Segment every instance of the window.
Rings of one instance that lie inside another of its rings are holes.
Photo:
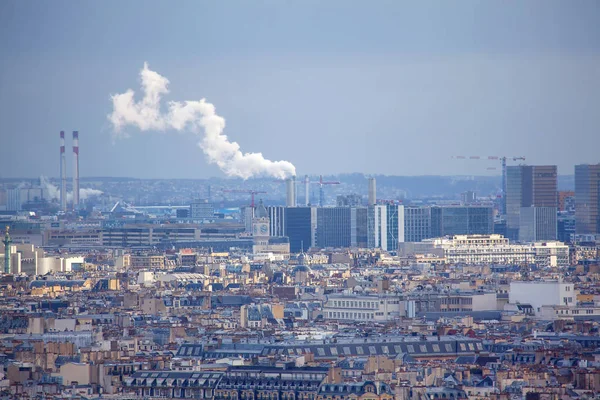
[[[414,346],[412,345],[407,345],[407,349],[409,353],[414,353],[415,351]]]

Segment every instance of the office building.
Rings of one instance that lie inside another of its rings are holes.
[[[437,237],[459,235],[492,234],[494,229],[493,212],[492,207],[480,206],[435,206],[431,208],[431,237]]]
[[[377,201],[376,190],[376,180],[373,176],[368,179],[368,206],[372,206],[376,205]]]
[[[520,213],[519,238],[520,243],[521,242],[550,241],[557,240],[557,213],[555,207],[522,207]]]
[[[281,237],[285,236],[285,217],[286,207],[282,206],[268,206],[266,208],[269,220],[270,230],[271,237]]]
[[[192,202],[190,206],[190,218],[194,220],[210,220],[214,218],[214,208],[213,204],[208,202],[208,200],[197,200]]]
[[[425,239],[431,238],[431,207],[423,206],[424,207],[404,206],[404,237],[406,242],[419,242]]]
[[[557,220],[557,239],[562,242],[566,242],[570,243],[572,240],[572,235],[575,235],[576,231],[576,221],[574,215],[558,215]]]
[[[368,214],[368,207],[352,207],[351,210],[351,247],[366,248],[368,245],[368,230],[367,226]]]
[[[398,242],[405,242],[404,230],[405,226],[404,219],[404,206],[392,204],[370,206],[368,209],[367,227],[368,231],[368,248],[380,248],[387,251],[396,251],[398,247]]]
[[[351,247],[352,228],[351,219],[351,209],[348,207],[324,207],[317,210],[316,247],[324,248],[331,247],[336,248]]]
[[[101,235],[103,246],[118,246],[123,247],[146,246],[153,246],[161,243],[184,242],[191,242],[200,240],[200,227],[189,224],[170,224],[166,225],[146,224],[129,224],[120,226],[107,226],[103,227]]]
[[[519,240],[520,216],[521,209],[525,207],[552,207],[556,209],[558,201],[557,182],[557,166],[508,166],[507,171],[506,206],[507,236],[512,240]]]
[[[286,209],[284,217],[285,236],[289,237],[290,248],[290,252],[297,253],[315,246],[315,235],[317,223],[317,209],[314,207],[291,207]]]
[[[240,209],[240,220],[244,227],[245,232],[250,233],[252,232],[252,225],[253,217],[254,219],[255,208],[251,206],[245,206]]]
[[[600,164],[591,165],[585,164],[575,166],[575,200],[576,234],[596,234],[600,233],[600,194]]]

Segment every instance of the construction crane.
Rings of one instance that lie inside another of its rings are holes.
[[[507,165],[507,161],[517,161],[522,160],[523,162],[526,158],[523,156],[489,156],[485,157],[479,156],[468,156],[470,157],[462,156],[452,156],[452,158],[466,160],[466,159],[473,160],[488,160],[499,161],[501,162],[502,178],[501,187],[502,209],[502,213],[505,214],[506,210],[505,198],[506,188]],[[487,169],[492,169],[491,167]]]
[[[318,182],[309,182],[311,183],[319,185],[319,207],[323,207],[324,201],[324,186],[327,185],[338,185],[342,183],[338,181],[323,181],[323,178],[321,174]],[[307,182],[308,180],[304,181]]]
[[[258,194],[265,194],[268,192],[264,191],[247,190],[231,189],[224,189],[221,191],[229,193],[246,193],[251,194],[251,202],[250,206],[253,208],[255,207],[255,195]]]

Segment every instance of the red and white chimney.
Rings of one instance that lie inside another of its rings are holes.
[[[73,159],[74,163],[73,176],[73,209],[79,209],[79,152],[78,131],[73,131]]]
[[[65,136],[64,131],[60,131],[60,209],[65,212],[67,207],[66,182],[66,166],[65,143]]]

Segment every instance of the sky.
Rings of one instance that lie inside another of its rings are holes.
[[[208,100],[226,120],[225,133],[246,152],[262,152],[267,159],[292,161],[298,175],[361,172],[369,174],[408,175],[500,174],[495,162],[454,159],[450,156],[525,156],[528,164],[558,164],[560,174],[572,174],[575,163],[600,163],[600,2],[594,0],[568,1],[361,1],[346,0],[196,1],[49,1],[5,0],[0,2],[0,177],[59,176],[59,130],[67,131],[67,149],[71,146],[70,131],[80,131],[80,176],[110,176],[146,178],[201,178],[224,176],[215,165],[209,165],[197,142],[199,137],[185,132],[143,132],[127,127],[128,138],[115,139],[107,115],[112,112],[111,95],[133,89],[139,94],[139,72],[145,63],[170,80],[170,92],[164,100]],[[69,174],[72,162],[68,151]]]

